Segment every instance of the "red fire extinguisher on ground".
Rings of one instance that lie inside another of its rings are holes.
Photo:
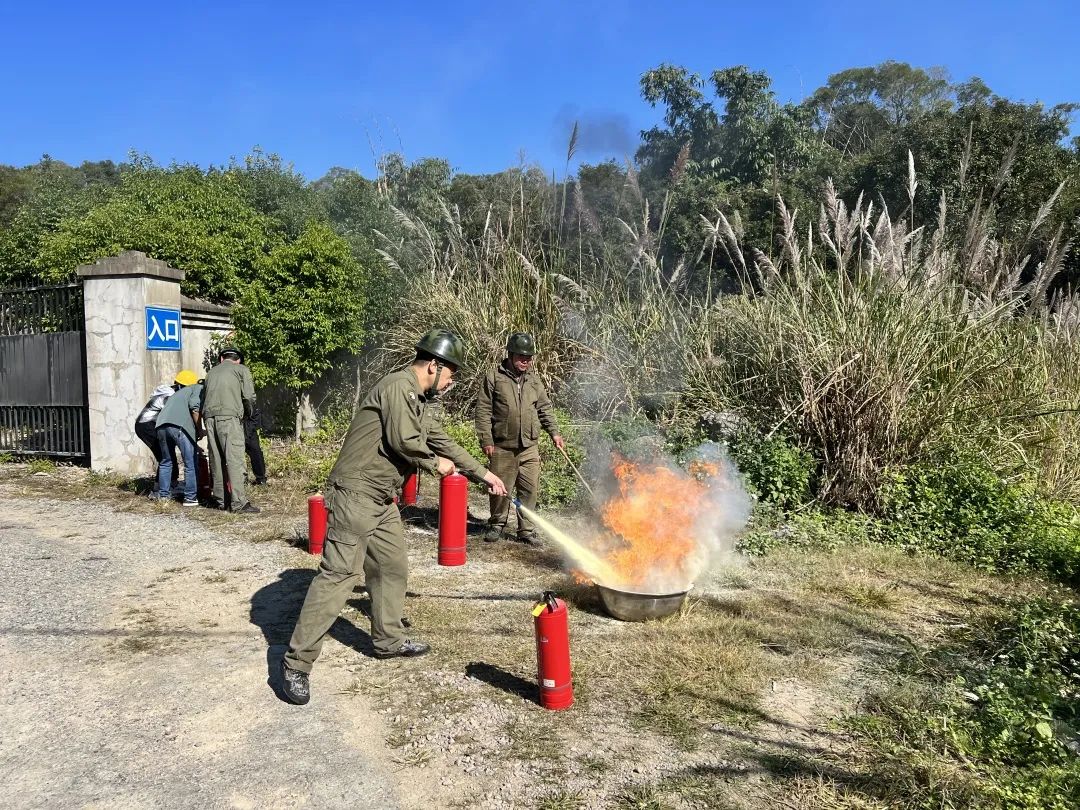
[[[311,555],[318,555],[322,553],[327,530],[327,512],[323,494],[316,494],[308,497],[308,550]]]
[[[564,601],[556,597],[553,592],[547,591],[533,609],[537,654],[538,678],[541,706],[553,710],[568,709],[573,703],[573,692],[571,674],[567,607]]]
[[[438,564],[444,566],[455,566],[464,565],[466,561],[466,541],[468,486],[468,479],[460,474],[455,473],[442,478],[440,484]]]
[[[412,472],[404,481],[400,498],[400,502],[402,506],[408,506],[415,505],[417,501],[418,491],[418,473]]]

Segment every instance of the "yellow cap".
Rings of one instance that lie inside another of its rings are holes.
[[[184,386],[188,386],[194,384],[198,381],[197,375],[192,371],[188,369],[184,369],[177,374],[174,380],[174,383]]]

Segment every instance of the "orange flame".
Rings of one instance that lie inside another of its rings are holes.
[[[718,466],[701,460],[690,464],[689,474],[658,465],[647,467],[616,457],[613,468],[620,492],[602,505],[601,516],[604,524],[626,544],[607,553],[606,559],[621,576],[623,585],[631,589],[642,586],[647,581],[663,580],[689,583],[687,564],[696,547],[696,525],[705,505],[705,498],[719,471]]]

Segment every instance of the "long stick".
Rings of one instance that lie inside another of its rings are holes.
[[[560,451],[573,471],[577,476],[580,481],[589,493],[591,497],[595,499],[595,495],[591,487],[571,460],[564,448],[558,447]]]

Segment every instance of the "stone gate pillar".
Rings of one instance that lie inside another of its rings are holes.
[[[151,471],[154,465],[150,452],[133,431],[135,419],[155,386],[172,380],[180,369],[183,343],[180,284],[185,273],[135,250],[126,252],[77,269],[84,283],[86,363],[91,468],[134,476]]]

